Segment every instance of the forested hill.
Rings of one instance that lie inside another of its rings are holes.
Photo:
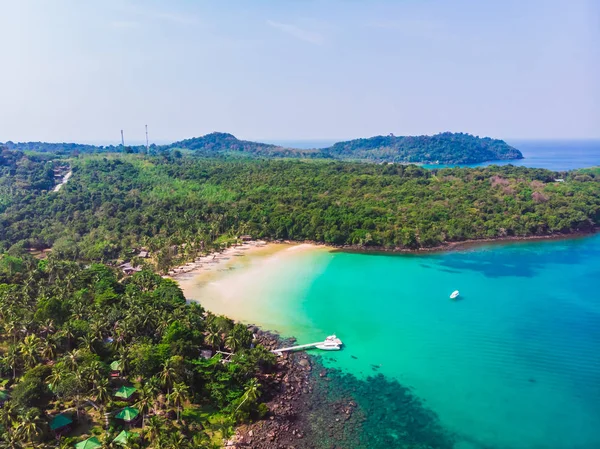
[[[332,157],[336,159],[352,159],[376,161],[453,164],[472,164],[486,161],[501,160],[522,159],[524,155],[518,150],[510,146],[504,141],[487,137],[481,138],[463,133],[451,133],[447,132],[430,136],[378,136],[365,139],[357,139],[345,142],[340,142],[325,150]]]
[[[57,194],[40,190],[36,178],[25,184],[12,182],[16,177],[7,173],[0,180],[13,193],[0,210],[0,249],[17,254],[27,248],[42,249],[51,248],[55,255],[72,260],[107,261],[128,257],[134,248],[147,247],[158,269],[164,271],[201,248],[219,245],[236,236],[244,234],[266,239],[312,240],[337,245],[354,245],[413,249],[430,247],[470,239],[537,236],[590,231],[600,223],[600,174],[593,171],[560,173],[523,167],[499,166],[429,170],[414,165],[392,164],[371,164],[331,161],[220,159],[113,154],[80,156],[69,160],[74,175]],[[29,160],[30,173],[44,182],[46,161]]]
[[[305,149],[285,148],[280,146],[236,139],[232,134],[216,132],[202,136],[188,139],[161,146],[153,145],[149,149],[151,154],[163,154],[169,152],[187,152],[199,157],[225,157],[238,156],[254,158],[315,158],[377,162],[429,163],[434,164],[470,164],[488,161],[518,159],[524,158],[520,151],[510,146],[503,141],[486,137],[482,138],[463,133],[443,133],[431,136],[379,136],[336,143],[332,147],[317,149]],[[8,142],[4,145],[11,150],[23,150],[64,154],[74,154],[108,152],[142,153],[146,152],[145,146],[99,146],[71,143],[54,143],[34,142],[18,143]]]
[[[214,132],[201,137],[197,137],[175,142],[162,148],[170,150],[181,150],[179,149],[191,150],[199,156],[235,155],[235,154],[259,157],[272,158],[301,157],[305,158],[310,157],[323,157],[320,150],[303,150],[290,148],[286,148],[275,145],[250,141],[240,140],[231,134],[227,133]]]

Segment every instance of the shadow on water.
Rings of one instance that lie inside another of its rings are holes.
[[[559,243],[555,241],[516,243],[506,244],[502,247],[493,246],[493,251],[486,247],[473,250],[452,252],[441,255],[433,255],[441,268],[441,271],[451,270],[460,271],[468,270],[478,272],[489,278],[514,277],[534,277],[549,264],[578,265],[584,264],[587,259],[600,257],[600,241],[597,237],[592,239],[571,240]]]
[[[336,369],[325,369],[316,356],[313,373],[313,378],[315,382],[313,407],[310,419],[311,433],[319,448],[341,447],[351,449],[403,448],[408,449],[453,449],[455,444],[455,436],[442,427],[436,414],[428,408],[409,389],[395,380],[387,378],[381,374],[375,374],[364,379],[359,379],[352,375]],[[330,424],[332,420],[337,422],[345,420],[344,430],[332,433]],[[325,371],[327,376],[321,378]],[[473,448],[481,449],[478,445]]]

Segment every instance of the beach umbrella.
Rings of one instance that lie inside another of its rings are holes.
[[[115,394],[116,397],[125,398],[123,399],[128,399],[138,390],[134,387],[128,386],[124,386],[120,388],[119,388]]]
[[[116,360],[110,364],[111,371],[120,371],[121,369],[121,365],[120,361]]]
[[[50,424],[50,429],[54,431],[70,424],[73,422],[71,418],[63,414],[59,414],[53,418]]]
[[[130,432],[126,430],[122,430],[113,441],[113,443],[123,445],[127,444],[129,438],[131,437],[135,437],[139,434],[131,432]]]
[[[131,407],[126,407],[120,411],[116,416],[116,418],[121,419],[122,419],[127,422],[129,422],[133,420],[139,415],[139,411],[135,408]]]
[[[80,442],[75,445],[75,449],[95,449],[101,447],[102,445],[99,440],[95,437],[92,437]]]

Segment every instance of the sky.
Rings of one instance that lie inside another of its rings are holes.
[[[107,143],[119,142],[122,128],[127,142],[142,142],[147,123],[151,142],[166,142],[219,131],[254,140],[345,139],[383,134],[416,135],[450,131],[507,139],[542,138],[549,139],[600,138],[600,2],[596,0],[231,0],[96,0],[0,0],[0,141],[65,141]]]

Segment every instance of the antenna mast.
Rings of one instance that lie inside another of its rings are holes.
[[[123,130],[121,130],[121,136],[122,144],[121,142],[123,149],[124,147],[124,137]]]
[[[148,132],[148,125],[145,125],[146,139],[146,145],[147,153],[149,153],[149,149]]]

